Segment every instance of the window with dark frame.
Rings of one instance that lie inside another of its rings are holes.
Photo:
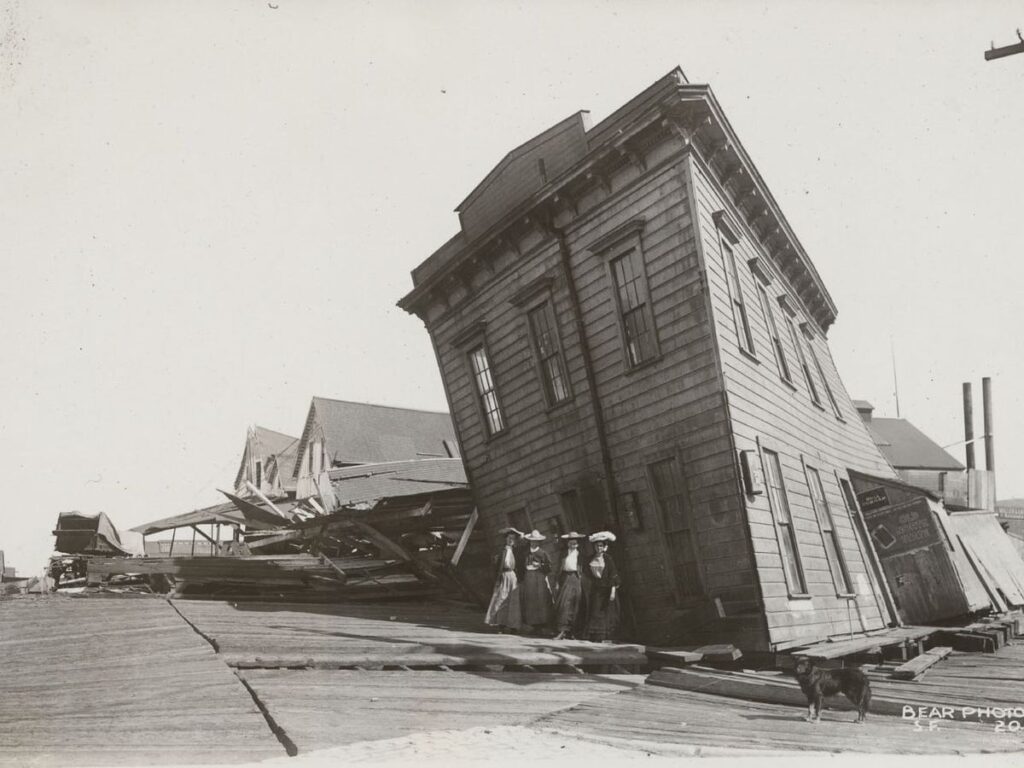
[[[811,499],[821,530],[827,558],[837,591],[842,595],[853,594],[852,583],[845,560],[839,538],[825,494],[821,478],[817,469],[805,465]]]
[[[652,314],[650,308],[642,255],[639,247],[635,246],[611,261],[611,268],[616,286],[622,331],[626,348],[627,361],[630,367],[635,367],[655,357],[656,349]]]
[[[559,493],[559,498],[562,514],[566,525],[570,530],[579,531],[585,530],[587,526],[585,526],[578,492],[574,489]]]
[[[800,556],[796,533],[794,528],[783,479],[780,460],[777,452],[763,448],[765,471],[765,481],[768,491],[769,504],[777,525],[786,580],[792,593],[807,594],[807,584]]]
[[[813,361],[818,373],[834,413],[838,418],[842,418],[842,412],[840,411],[838,403],[829,384],[822,366],[812,344],[808,343],[808,347]]]
[[[255,461],[255,485],[259,488],[262,484],[262,461]]]
[[[666,542],[669,549],[677,597],[681,599],[703,595],[703,588],[691,515],[683,481],[676,458],[671,457],[647,465],[656,504],[660,514]]]
[[[508,525],[523,533],[528,533],[532,531],[533,525],[531,518],[526,508],[520,508],[507,513],[507,517]]]
[[[812,402],[817,405],[821,405],[820,395],[814,382],[801,343],[801,338],[792,319],[787,318],[787,322],[796,352],[797,358],[803,373]]]
[[[497,435],[505,429],[505,421],[498,397],[488,355],[485,346],[481,344],[469,352],[469,356],[479,403],[489,436]]]
[[[792,383],[791,374],[776,322],[766,290],[762,285],[758,284],[757,288],[767,328],[771,339],[781,378],[788,383]]]
[[[546,399],[549,405],[556,405],[569,399],[570,395],[564,360],[551,304],[548,300],[528,312],[528,323],[540,371]]]
[[[723,238],[719,239],[725,263],[734,319],[740,347],[744,352],[754,355],[754,346],[752,334],[745,305],[734,252],[731,246]]]

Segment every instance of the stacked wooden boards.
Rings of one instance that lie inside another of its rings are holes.
[[[958,754],[988,752],[1013,752],[1021,750],[1020,733],[996,733],[991,723],[942,722],[936,731],[921,732],[910,719],[870,715],[865,724],[855,725],[853,713],[825,711],[819,725],[803,721],[806,708],[734,699],[697,691],[679,691],[647,685],[632,690],[599,698],[538,720],[534,726],[554,729],[563,734],[589,740],[625,741],[650,747],[660,744],[670,747],[689,745],[722,754],[755,752],[775,756],[797,752],[847,752],[901,754]]]
[[[405,601],[389,603],[325,604],[259,603],[175,600],[174,604],[184,617],[215,644],[223,660],[234,667],[352,668],[470,666],[605,666],[641,667],[647,664],[643,646],[604,644],[488,633],[481,612],[460,604],[437,601]]]
[[[285,754],[246,688],[165,600],[153,597],[73,598],[61,595],[0,600],[0,765],[98,765],[212,762],[244,763]]]
[[[396,738],[417,732],[462,729],[484,726],[522,725],[562,709],[643,683],[643,676],[600,676],[548,673],[478,673],[431,671],[404,672],[339,670],[246,670],[239,672],[267,707],[268,713],[302,752],[361,741]]]

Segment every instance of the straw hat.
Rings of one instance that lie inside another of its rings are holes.
[[[609,531],[600,531],[589,536],[590,543],[605,542],[607,543],[616,541],[616,535]]]
[[[511,527],[506,527],[499,530],[498,533],[504,535],[511,533],[513,533],[519,536],[524,536],[523,532],[515,528],[510,526]]]
[[[559,538],[566,541],[571,540],[582,540],[587,538],[587,535],[579,533],[575,531],[571,531],[569,533],[561,535]]]
[[[522,537],[527,541],[536,542],[543,541],[547,538],[536,529],[534,529],[530,534],[526,534]]]

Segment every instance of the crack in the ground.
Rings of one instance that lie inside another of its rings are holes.
[[[293,757],[298,754],[297,746],[284,729],[279,725],[255,690],[246,679],[242,676],[238,670],[231,667],[225,663],[226,667],[230,670],[245,689],[262,715],[268,727],[285,750],[288,756]],[[171,600],[167,598],[167,602],[188,626],[207,642],[211,645],[217,655],[220,656],[220,649],[216,640],[203,632],[181,612]]]

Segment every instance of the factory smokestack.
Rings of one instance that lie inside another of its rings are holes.
[[[993,471],[995,466],[992,419],[991,379],[985,376],[982,380],[984,437],[986,470]]]
[[[962,384],[963,392],[964,428],[966,459],[966,465],[967,469],[975,469],[975,460],[973,420],[972,391],[972,385],[969,381]]]

